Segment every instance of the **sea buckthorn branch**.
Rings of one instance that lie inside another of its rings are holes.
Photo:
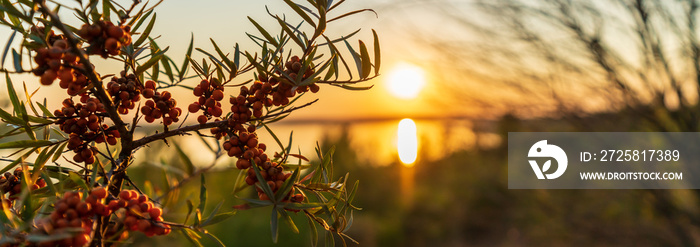
[[[179,68],[149,36],[154,20],[140,19],[151,12],[145,6],[131,18],[131,13],[141,1],[135,0],[129,8],[119,12],[119,25],[110,23],[109,13],[102,13],[92,4],[76,10],[76,14],[84,24],[79,30],[72,30],[42,1],[33,3],[31,10],[40,12],[53,24],[42,27],[33,23],[32,15],[21,14],[20,19],[33,26],[31,32],[19,30],[27,41],[29,35],[43,36],[44,42],[37,42],[36,36],[26,44],[38,67],[32,71],[45,86],[60,78],[60,87],[68,90],[69,98],[65,100],[63,108],[54,112],[55,117],[28,116],[16,99],[12,99],[16,117],[3,112],[0,117],[30,131],[54,123],[70,137],[57,143],[46,140],[29,140],[6,144],[0,147],[31,147],[40,152],[35,165],[41,167],[53,155],[53,161],[62,156],[64,147],[74,151],[73,161],[65,160],[83,169],[52,170],[52,174],[44,173],[55,166],[36,168],[43,178],[58,178],[60,191],[51,190],[55,196],[65,192],[64,183],[72,182],[69,191],[53,200],[55,209],[35,234],[44,234],[57,244],[102,246],[125,238],[129,231],[141,231],[149,236],[168,233],[171,226],[194,230],[207,235],[197,219],[193,225],[171,223],[162,220],[162,210],[156,208],[153,200],[142,193],[127,174],[127,168],[134,163],[133,155],[142,147],[154,141],[195,132],[202,137],[200,130],[209,129],[220,146],[218,151],[212,150],[219,158],[224,154],[237,159],[236,166],[246,178],[236,185],[234,192],[246,185],[257,191],[259,200],[253,199],[248,202],[273,205],[273,214],[284,220],[290,220],[288,213],[303,211],[326,229],[345,239],[346,209],[358,209],[350,205],[356,186],[351,192],[346,188],[347,175],[332,182],[332,150],[320,156],[318,165],[287,165],[288,156],[312,163],[303,156],[291,154],[267,125],[317,101],[296,106],[295,102],[308,92],[317,93],[321,83],[352,89],[368,89],[348,85],[367,81],[378,76],[379,60],[370,61],[367,49],[360,40],[359,54],[346,42],[352,34],[331,42],[324,34],[327,22],[364,11],[356,11],[329,18],[325,15],[344,1],[331,4],[323,0],[309,2],[313,7],[302,8],[290,0],[284,1],[314,29],[310,37],[298,26],[289,25],[285,20],[275,15],[283,30],[276,38],[251,19],[261,36],[250,36],[262,49],[261,53],[240,52],[236,44],[233,62],[212,40],[216,53],[197,49],[208,56],[211,63],[198,64],[188,51],[183,66]],[[196,118],[199,124],[169,129],[169,125],[179,121],[182,111],[166,88],[179,85],[190,90],[200,99],[187,107],[188,112],[202,114]],[[333,42],[346,43],[359,69],[360,79],[338,80],[339,59],[347,69],[347,64]],[[117,75],[100,76],[88,59],[92,54],[122,62],[125,70]],[[162,118],[163,131],[133,141],[134,131],[140,120],[151,122]],[[168,194],[201,175],[204,186],[204,174],[214,167],[214,163],[207,167],[189,170],[179,183],[170,186]],[[267,144],[259,142],[257,132],[263,126],[276,140],[282,150],[268,155]],[[202,81],[193,88],[179,83],[197,76],[188,76],[189,64]],[[47,241],[8,234],[18,244],[32,245]],[[78,235],[53,231],[55,227],[69,225],[84,228]],[[235,85],[225,85],[238,76],[254,70],[254,79]],[[145,22],[148,26],[133,44],[130,36]],[[121,140],[121,149],[116,158],[111,153],[117,140]],[[122,117],[137,108],[130,126]],[[99,196],[81,196],[92,188],[99,190]],[[166,74],[172,83],[157,81],[158,74]],[[304,169],[312,169],[311,173],[301,180],[299,173]],[[30,199],[35,192],[22,191],[22,197]],[[95,146],[104,141],[107,151],[100,151]],[[277,239],[277,224],[273,224],[273,241]],[[22,215],[24,209],[11,209],[12,214]],[[110,11],[112,2],[106,1],[103,10]],[[318,37],[326,39],[328,43],[316,45]],[[30,6],[28,2],[19,1],[15,6]],[[29,124],[26,117],[31,117],[39,125]],[[233,94],[224,91],[231,88],[241,89]],[[28,154],[12,163],[10,169],[25,158]],[[123,190],[129,183],[137,191]],[[11,97],[17,98],[12,87],[8,86]],[[110,118],[115,125],[107,126],[104,121]],[[60,30],[63,35],[54,35],[52,28]],[[80,96],[80,103],[73,102],[73,96]],[[375,76],[368,76],[372,67],[375,71]],[[320,51],[323,46],[328,47],[328,53]],[[285,50],[297,44],[299,49]],[[170,63],[178,71],[174,76]],[[225,106],[227,96],[231,107]],[[243,55],[243,66],[238,62]],[[103,164],[112,164],[108,170]],[[199,210],[205,210],[202,201]],[[74,214],[79,208],[83,213]]]
[[[45,1],[39,1],[40,6],[39,11],[45,15],[49,16],[52,24],[60,30],[65,36],[71,51],[78,56],[79,61],[83,63],[83,69],[85,70],[85,74],[88,78],[93,86],[92,89],[95,95],[105,106],[106,111],[111,119],[117,127],[117,128],[126,140],[122,140],[122,142],[131,142],[126,138],[128,138],[126,125],[117,111],[102,85],[102,81],[97,74],[97,73],[93,68],[85,52],[79,48],[78,43],[72,31],[67,28],[56,14],[51,11],[46,5]]]
[[[151,142],[164,139],[170,137],[180,135],[184,135],[190,132],[205,129],[210,129],[216,127],[222,126],[228,123],[228,120],[219,120],[221,121],[209,122],[202,124],[192,125],[159,133],[144,137],[139,139],[132,142],[133,148],[143,146]],[[267,115],[257,119],[249,120],[252,122],[260,121],[290,113],[297,110],[307,107],[317,102],[319,100],[317,99],[299,106],[292,107],[276,113]]]

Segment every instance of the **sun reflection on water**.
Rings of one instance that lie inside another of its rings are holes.
[[[412,165],[417,159],[418,147],[417,128],[415,122],[409,118],[405,118],[400,121],[398,127],[398,131],[397,146],[399,157],[402,163],[406,164],[408,166]]]

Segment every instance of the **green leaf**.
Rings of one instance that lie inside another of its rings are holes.
[[[213,39],[209,38],[212,43],[215,49],[215,50],[220,57],[222,62],[224,62],[230,70],[228,69],[226,69],[230,72],[236,71],[238,66],[238,65],[233,63],[227,56],[227,55],[222,52],[222,51],[218,46]]]
[[[199,236],[199,233],[189,228],[181,228],[181,231],[186,238],[194,245],[198,247],[203,247],[202,243],[200,242],[201,236]]]
[[[152,30],[153,26],[154,26],[157,15],[157,13],[154,13],[152,18],[151,19],[151,20],[144,31],[144,32],[141,33],[139,38],[134,42],[134,47],[138,47],[148,38],[150,33]]]
[[[277,198],[281,198],[292,190],[292,186],[296,181],[299,175],[300,169],[297,168],[290,177],[286,180],[284,182],[280,189],[276,192],[276,196]]]
[[[335,244],[333,233],[329,231],[327,231],[325,235],[325,246],[328,247],[333,247]]]
[[[282,210],[280,210],[279,213],[280,213],[282,217],[281,217],[284,221],[291,229],[294,233],[299,234],[299,230],[298,228],[290,216],[286,211]]]
[[[346,45],[346,46],[350,52],[355,62],[357,70],[358,70],[358,75],[362,76],[362,65],[360,56],[352,47],[347,41],[348,40],[344,40],[344,42]]]
[[[152,66],[159,62],[162,57],[164,52],[167,51],[167,47],[166,49],[158,53],[154,56],[153,56],[145,63],[137,67],[135,74],[140,74],[147,70]]]
[[[266,124],[263,124],[263,126],[273,138],[276,142],[279,145],[280,149],[284,150],[285,148],[278,137],[274,133]]]
[[[375,30],[373,29],[372,28],[374,43],[374,53],[375,59],[374,63],[375,75],[378,75],[379,73],[380,65],[381,61],[381,57],[380,46],[378,36]]]
[[[214,240],[218,245],[222,247],[226,247],[226,245],[218,238],[214,235],[210,233],[205,231],[204,233],[207,237],[208,236]]]
[[[311,242],[311,246],[313,247],[317,246],[318,242],[318,232],[314,221],[309,217],[307,217],[307,221],[309,225],[310,238]]]
[[[9,1],[2,1],[2,6],[0,6],[0,11],[5,12],[12,18],[18,18],[23,20],[28,23],[32,23],[32,18],[29,16],[24,15],[24,14],[14,7],[12,3]],[[15,22],[14,20],[13,23]]]
[[[368,51],[366,45],[361,40],[359,41],[360,47],[360,51],[361,61],[362,71],[361,78],[364,78],[363,79],[368,77],[371,71],[371,67],[372,65],[370,60]]]
[[[12,82],[9,76],[9,73],[5,72],[6,76],[7,90],[12,104],[14,108],[14,110],[16,114],[21,116],[20,114],[20,110],[19,108],[21,107],[19,99],[15,90]]]
[[[236,211],[229,211],[231,212],[227,212],[216,214],[217,215],[212,214],[212,216],[199,226],[203,227],[209,225],[213,225],[224,221],[233,216],[238,212]]]
[[[315,202],[313,203],[288,203],[284,205],[284,208],[288,209],[301,210],[306,210],[310,209],[319,208],[324,206],[327,204]]]
[[[170,63],[172,61],[168,56],[164,56],[164,59],[161,59],[162,64],[165,71],[165,73],[168,77],[168,78],[172,83],[174,80],[174,76]]]
[[[277,243],[279,234],[279,226],[278,213],[277,209],[275,209],[273,208],[271,215],[271,230],[273,241],[273,243]]]
[[[186,202],[188,209],[188,213],[186,215],[184,222],[184,224],[187,224],[187,220],[188,221],[191,214],[193,210],[194,206],[191,200],[187,199]]]
[[[340,85],[336,84],[331,84],[329,85],[340,87],[344,89],[355,91],[359,91],[372,89],[371,88],[375,85],[367,86],[361,86],[363,87],[357,86],[352,86],[341,84]]]
[[[34,163],[34,167],[32,173],[35,174],[42,169],[50,157],[56,152],[60,145],[56,145],[51,148],[52,149],[46,148],[42,150],[42,151],[37,157]]]
[[[256,163],[251,159],[252,166],[254,169],[256,175],[257,181],[261,181],[255,185],[259,186],[270,199],[272,201],[276,201],[276,200],[275,196],[270,187],[265,181],[266,181],[262,176],[260,172],[260,168],[258,168],[258,164],[254,164]]]
[[[374,10],[370,9],[362,9],[358,10],[352,11],[334,18],[333,18],[327,21],[330,22],[340,19],[341,19],[345,17],[363,12],[369,11],[374,13],[377,18],[378,18],[378,14]]]
[[[10,142],[0,143],[0,149],[17,148],[39,147],[47,146],[56,143],[55,141],[45,140],[19,140],[21,141],[16,141]]]
[[[17,32],[15,29],[12,34],[8,40],[2,54],[2,57],[0,63],[0,68],[4,68],[4,64],[6,57],[6,56],[9,51],[10,46],[11,46],[15,36],[16,36]]]
[[[194,166],[191,160],[188,155],[186,155],[180,146],[175,142],[173,142],[174,145],[179,156],[182,160],[184,164],[188,175],[191,176],[194,174]]]
[[[44,114],[45,116],[50,117],[54,117],[54,115],[42,104],[38,102],[35,102],[39,107]]]
[[[63,144],[59,145],[57,152],[55,152],[52,158],[52,162],[56,162],[63,152],[68,143],[69,142],[64,142]]]
[[[318,26],[316,27],[313,35],[312,38],[313,39],[317,38],[319,36],[325,31],[327,23],[326,18],[326,13],[324,8],[318,8],[320,16],[318,23],[319,22]]]
[[[41,172],[41,174],[40,174],[42,178],[46,183],[48,189],[53,195],[57,195],[58,193],[55,186],[54,185],[51,181],[50,177],[47,172]]]
[[[206,205],[207,197],[207,191],[205,177],[204,173],[201,174],[200,193],[200,202],[198,207],[199,211],[203,213]]]
[[[103,16],[104,20],[110,21],[110,1],[103,1],[102,8]]]
[[[13,116],[9,113],[0,108],[0,118],[1,118],[7,122],[16,125],[24,125],[26,122],[19,118]]]
[[[251,17],[247,17],[250,21],[258,30],[265,38],[268,42],[276,47],[280,46],[279,45],[279,44],[268,32],[253,19]]]
[[[305,49],[305,45],[288,26],[280,17],[276,16],[275,17],[278,21],[284,32],[286,32],[289,36],[300,48]]]
[[[289,6],[301,17],[308,23],[315,28],[317,26],[316,25],[313,21],[310,16],[307,15],[297,4],[290,0],[284,0],[285,3]]]

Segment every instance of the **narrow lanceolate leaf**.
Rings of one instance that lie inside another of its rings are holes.
[[[205,177],[204,173],[201,174],[200,194],[200,203],[198,207],[199,211],[203,213],[206,205],[207,195],[207,190],[206,186]]]
[[[226,220],[231,217],[235,215],[237,211],[229,211],[231,212],[218,213],[220,214],[213,215],[210,218],[200,225],[200,226],[204,227],[204,226],[216,224]]]
[[[15,36],[16,36],[17,31],[13,31],[13,32],[6,44],[6,45],[3,51],[2,56],[0,63],[0,68],[4,68],[4,63],[6,59],[6,56],[9,51],[9,49]]]
[[[297,179],[299,175],[300,169],[297,168],[293,173],[290,178],[286,180],[278,191],[277,191],[275,196],[278,198],[281,198],[292,190],[292,186]]]
[[[271,234],[272,232],[273,243],[277,243],[278,239],[279,231],[278,232],[279,228],[278,214],[277,209],[273,208],[271,216]]]
[[[361,59],[362,71],[361,78],[367,78],[369,75],[371,71],[371,67],[372,65],[370,60],[368,51],[366,46],[363,41],[359,41],[360,47],[360,53]]]
[[[153,26],[154,26],[157,15],[155,12],[152,17],[151,20],[144,31],[145,32],[142,32],[140,36],[134,43],[134,47],[138,47],[147,39],[149,35],[152,30]]]
[[[300,48],[305,49],[305,45],[288,26],[280,17],[276,16],[275,17],[278,21],[284,32],[286,32],[289,36]]]
[[[369,9],[360,9],[362,10],[358,10],[352,11],[347,13],[331,19],[326,22],[330,22],[344,18],[351,15],[357,14],[362,12],[369,11],[374,13],[377,18],[378,16],[378,15],[375,10]]]
[[[69,142],[64,142],[63,144],[59,145],[59,147],[57,151],[54,154],[52,158],[52,162],[56,162],[60,157],[68,143]]]
[[[190,43],[188,49],[186,53],[185,58],[181,67],[180,70],[178,77],[179,77],[179,80],[183,80],[183,78],[188,68],[193,49],[193,34],[192,32]]]
[[[1,119],[8,123],[16,125],[21,125],[25,124],[25,123],[22,119],[12,116],[13,115],[7,112],[2,109],[0,109],[0,119]]]
[[[362,74],[362,71],[361,60],[360,56],[352,47],[347,41],[348,40],[344,40],[344,42],[346,45],[346,46],[350,52],[355,62],[358,73],[361,77]]]
[[[374,53],[375,59],[374,63],[375,75],[378,75],[379,73],[380,65],[381,61],[381,57],[380,46],[378,36],[375,30],[373,29],[372,28],[374,43]]]
[[[166,47],[166,49],[160,52],[159,52],[153,56],[145,63],[137,67],[136,72],[136,74],[140,74],[144,72],[154,65],[159,62],[159,60],[163,57],[163,53],[168,50],[167,49]]]
[[[202,243],[200,241],[201,238],[197,232],[191,229],[187,228],[182,228],[182,232],[183,234],[194,246],[203,247]]]
[[[6,81],[8,94],[10,98],[12,104],[15,112],[18,116],[20,111],[19,108],[21,107],[19,99],[13,85],[8,73],[6,71]]]
[[[268,42],[276,47],[279,46],[278,42],[261,26],[254,20],[250,17],[248,17],[249,20],[258,30],[265,38]]]
[[[298,234],[300,232],[298,228],[290,216],[286,211],[282,210],[279,211],[282,217],[282,218],[285,222],[290,228],[293,232]]]
[[[294,11],[308,23],[312,26],[315,27],[316,27],[316,25],[308,14],[301,9],[297,4],[290,0],[284,0],[286,4],[290,6]]]
[[[55,141],[45,140],[19,140],[21,141],[16,141],[10,142],[0,143],[0,149],[19,148],[38,147],[47,146],[55,143]]]
[[[214,40],[210,38],[210,40],[213,45],[215,49],[215,50],[220,57],[222,62],[226,64],[228,68],[226,69],[230,71],[229,72],[237,70],[237,65],[232,62],[227,56],[227,55],[223,53],[223,52],[215,42]],[[228,69],[229,67],[230,69],[230,70]]]

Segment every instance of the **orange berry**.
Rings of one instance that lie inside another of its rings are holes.
[[[91,194],[92,195],[99,199],[103,199],[107,197],[107,190],[103,187],[96,187],[92,189]]]
[[[148,212],[151,219],[156,219],[162,215],[162,209],[157,207],[152,207]]]
[[[214,90],[212,93],[212,98],[217,101],[219,101],[223,99],[224,95],[222,91],[220,90]]]
[[[139,195],[138,198],[138,202],[140,203],[144,203],[148,201],[148,196],[143,194],[141,195]]]
[[[152,89],[156,90],[155,89],[156,87],[156,83],[153,81],[151,80],[147,80],[145,84],[145,88]]]
[[[40,79],[40,83],[43,85],[51,85],[58,76],[56,72],[53,70],[48,70],[44,72]]]
[[[206,116],[204,115],[200,115],[197,119],[197,121],[201,124],[205,124],[207,121],[208,120]]]
[[[120,192],[119,197],[121,199],[127,201],[130,199],[130,192],[128,190],[124,190]]]
[[[107,34],[111,37],[117,39],[121,38],[124,34],[124,30],[122,30],[122,28],[115,26],[108,26],[107,29]]]
[[[195,102],[195,103],[190,104],[188,107],[189,112],[194,113],[195,113],[200,110],[200,106],[199,104]]]

